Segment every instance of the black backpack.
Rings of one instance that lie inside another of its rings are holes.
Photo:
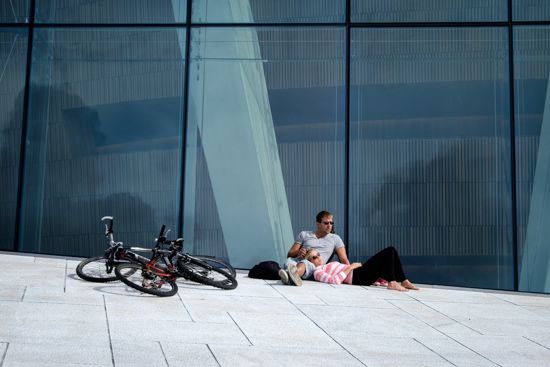
[[[279,280],[280,278],[278,274],[280,267],[278,263],[274,261],[264,261],[252,267],[247,275],[251,278],[271,280]]]

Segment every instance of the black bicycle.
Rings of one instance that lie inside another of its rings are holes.
[[[145,264],[131,263],[118,264],[115,268],[115,274],[122,282],[139,291],[160,296],[170,296],[177,293],[177,286],[176,281],[180,276],[189,280],[227,290],[236,288],[238,283],[234,276],[216,266],[209,264],[215,258],[209,257],[207,262],[197,257],[182,252],[183,248],[183,239],[178,239],[174,241],[168,241],[164,233],[165,227],[163,224],[159,237],[156,241],[156,246],[151,250],[153,254],[151,260]],[[162,249],[161,245],[168,245],[169,249]]]
[[[150,249],[152,256],[147,262],[141,263],[124,263],[117,265],[114,269],[117,278],[127,285],[141,292],[164,297],[176,295],[178,289],[176,282],[178,275],[174,268],[171,258],[173,255],[172,251],[162,250],[160,246],[165,241],[160,235],[153,249]]]
[[[122,242],[118,242],[114,241],[113,216],[105,216],[100,220],[105,221],[109,220],[109,224],[105,223],[105,235],[108,241],[108,246],[103,255],[88,258],[79,263],[75,271],[79,277],[90,282],[111,282],[119,279],[113,271],[118,265],[130,263],[141,264],[145,264],[149,262],[150,258],[138,254],[133,251],[144,252],[151,252],[151,249],[135,247],[124,247]],[[235,269],[227,263],[213,256],[203,255],[193,255],[193,257],[207,263],[216,268],[229,274],[234,278],[237,275]]]

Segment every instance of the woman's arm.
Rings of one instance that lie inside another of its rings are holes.
[[[350,272],[357,268],[361,267],[362,265],[363,264],[359,263],[355,262],[357,263],[353,263],[343,271],[347,275],[349,275]]]
[[[320,282],[331,284],[335,284],[340,285],[347,276],[351,270],[347,271],[349,266],[335,262],[333,262],[323,266],[319,266],[315,269],[313,274],[315,279]]]

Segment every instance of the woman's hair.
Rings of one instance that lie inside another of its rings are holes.
[[[306,260],[311,261],[309,260],[312,255],[312,253],[316,250],[309,248],[311,249],[308,249],[304,258]]]

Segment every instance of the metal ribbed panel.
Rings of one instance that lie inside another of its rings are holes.
[[[313,1],[309,0],[249,0],[250,6],[253,16],[254,22],[259,23],[296,23],[319,22],[343,22],[345,19],[345,0],[317,0]]]
[[[446,22],[499,21],[506,20],[506,14],[507,6],[505,0],[429,0],[418,1],[398,0],[388,1],[384,0],[358,0],[352,2],[352,21],[363,22]]]
[[[492,80],[502,77],[495,73],[507,66],[507,52],[505,40],[506,36],[504,28],[475,28],[469,29],[457,28],[423,29],[358,29],[352,31],[352,71],[351,76],[353,85],[435,82]]]

